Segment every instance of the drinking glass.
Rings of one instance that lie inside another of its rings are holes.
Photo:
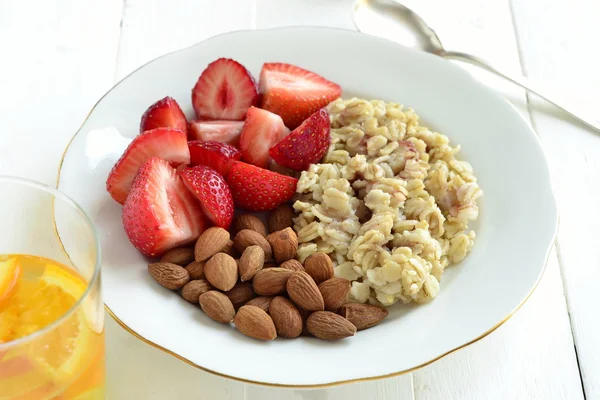
[[[101,295],[100,268],[100,250],[95,230],[88,216],[73,200],[56,190],[42,184],[20,178],[0,177],[0,400],[43,400],[50,399],[73,400],[99,400],[105,398],[105,368],[104,311]]]

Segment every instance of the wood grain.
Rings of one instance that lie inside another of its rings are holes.
[[[598,241],[597,228],[600,224],[600,135],[574,122],[559,111],[550,107],[534,96],[530,96],[531,118],[543,142],[553,172],[560,211],[560,223],[558,241],[558,249],[573,334],[582,376],[582,381],[587,399],[600,399],[600,320],[598,316],[598,283],[600,279],[600,248]],[[578,98],[580,106],[587,108],[592,107],[596,116],[600,119],[600,73],[600,56],[596,50],[600,29],[597,20],[600,13],[600,2],[579,0],[567,3],[557,0],[544,1],[543,19],[534,4],[513,0],[512,4],[525,71],[532,80],[549,83],[561,90],[565,96]]]

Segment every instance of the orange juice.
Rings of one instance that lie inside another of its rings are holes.
[[[76,271],[51,259],[26,255],[0,255],[0,400],[41,400],[50,399],[73,400],[100,400],[105,398],[104,347],[104,336],[103,321],[89,295],[84,298],[89,285]]]

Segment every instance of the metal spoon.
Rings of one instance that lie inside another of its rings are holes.
[[[353,16],[354,22],[359,31],[372,35],[387,38],[413,48],[426,51],[444,58],[463,61],[480,67],[498,75],[535,94],[568,113],[575,118],[594,130],[600,132],[600,118],[589,115],[572,105],[565,104],[565,102],[551,99],[547,94],[549,90],[539,89],[524,76],[512,75],[501,72],[482,59],[466,53],[445,50],[439,38],[433,29],[429,27],[421,17],[408,8],[394,0],[356,0],[353,7]]]

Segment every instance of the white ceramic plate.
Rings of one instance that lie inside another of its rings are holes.
[[[548,169],[539,140],[517,112],[502,98],[477,82],[466,72],[439,58],[407,49],[389,41],[348,31],[309,27],[235,32],[222,35],[154,60],[122,80],[98,102],[68,147],[59,176],[59,188],[80,204],[96,224],[103,250],[104,302],[121,323],[144,340],[205,370],[232,378],[272,385],[317,386],[399,374],[427,364],[488,334],[510,317],[534,289],[542,274],[557,229],[557,211]],[[340,84],[344,90],[343,97],[356,96],[400,102],[415,109],[425,122],[462,146],[461,156],[472,164],[484,193],[479,221],[474,227],[478,236],[473,251],[464,261],[444,272],[440,296],[429,304],[418,306],[393,305],[389,318],[380,325],[344,340],[332,343],[309,338],[262,343],[245,337],[230,327],[212,321],[191,304],[155,283],[146,271],[147,260],[129,244],[121,224],[121,207],[112,200],[104,189],[107,174],[130,140],[137,134],[141,115],[150,104],[167,95],[175,97],[189,117],[193,115],[190,98],[192,88],[205,66],[218,57],[231,57],[242,63],[257,77],[263,62],[289,62],[316,72]]]

